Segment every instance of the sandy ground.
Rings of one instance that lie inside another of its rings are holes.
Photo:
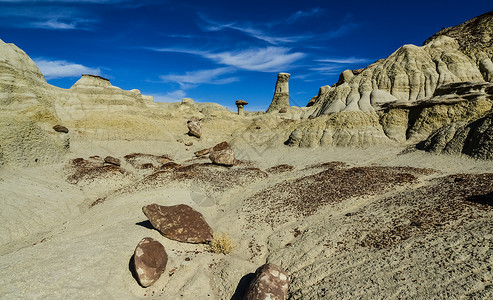
[[[192,179],[149,177],[155,170],[135,168],[121,157],[138,152],[157,155],[168,154],[179,164],[204,163],[208,160],[190,160],[202,144],[195,145],[187,151],[182,143],[168,142],[145,143],[115,141],[72,145],[79,151],[71,154],[66,163],[33,168],[6,167],[0,171],[1,226],[0,231],[0,298],[7,299],[123,299],[157,297],[172,299],[229,299],[240,296],[250,273],[267,261],[280,265],[291,275],[290,297],[294,299],[398,299],[405,298],[428,299],[491,299],[493,294],[493,215],[491,196],[492,177],[446,177],[453,174],[476,174],[493,172],[493,162],[454,156],[438,156],[417,151],[403,154],[401,148],[381,147],[362,149],[304,149],[284,147],[261,148],[239,143],[233,145],[241,164],[232,168],[201,165],[192,170]],[[229,255],[211,253],[208,245],[185,244],[166,239],[148,225],[141,208],[151,202],[163,205],[188,204],[201,212],[214,230],[230,234],[237,246]],[[138,242],[148,235],[165,245],[169,258],[165,273],[149,289],[140,287],[129,270],[129,261]],[[77,182],[67,180],[74,172],[69,160],[79,157],[89,160],[94,155],[120,157],[125,173],[107,173],[89,178],[84,176]],[[396,166],[433,169],[431,172],[392,168]],[[345,162],[346,166],[325,166],[320,164],[335,161]],[[459,193],[476,185],[482,189],[463,195]],[[268,169],[279,165],[290,165],[288,169]],[[300,195],[288,194],[293,186]]]

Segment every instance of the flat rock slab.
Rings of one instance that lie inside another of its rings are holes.
[[[134,252],[134,273],[140,285],[144,287],[148,287],[157,281],[165,270],[168,259],[167,254],[163,245],[157,241],[149,237],[141,239]]]
[[[283,300],[287,299],[289,287],[289,275],[279,267],[273,264],[268,263],[256,269],[255,275],[245,295],[245,300]]]
[[[235,163],[235,155],[233,150],[229,144],[225,141],[223,142],[218,144],[211,149],[209,156],[210,160],[215,164],[229,166],[233,166]]]
[[[182,242],[193,243],[206,243],[212,241],[213,235],[212,229],[205,220],[202,214],[187,205],[182,204],[173,206],[163,206],[156,204],[152,204],[143,207],[143,211],[153,226],[155,228],[164,236],[170,239]]]
[[[118,166],[122,165],[121,164],[120,159],[110,156],[106,156],[108,157],[105,157],[104,162],[110,164]]]

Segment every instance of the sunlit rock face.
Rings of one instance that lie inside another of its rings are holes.
[[[5,43],[0,39],[0,164],[10,164],[26,166],[57,162],[61,159],[68,149],[69,145],[69,135],[55,131],[53,127],[61,123],[56,114],[53,103],[49,99],[52,93],[42,74],[36,65],[26,53],[13,44]]]

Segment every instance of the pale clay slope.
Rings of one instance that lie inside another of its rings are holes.
[[[414,295],[420,298],[440,298],[446,294],[453,295],[483,291],[484,299],[492,294],[483,288],[492,282],[492,273],[484,267],[485,259],[493,259],[491,212],[489,218],[455,232],[449,232],[442,236],[425,235],[414,238],[391,250],[361,249],[355,252],[338,254],[338,242],[347,243],[346,230],[351,226],[344,214],[372,204],[377,198],[356,199],[328,207],[317,214],[302,220],[292,220],[274,228],[262,222],[265,216],[256,214],[254,223],[237,214],[244,200],[261,190],[278,182],[306,174],[302,169],[315,163],[337,160],[356,165],[405,165],[412,160],[414,166],[440,169],[446,174],[461,172],[483,172],[493,169],[493,163],[416,153],[397,155],[400,149],[378,148],[363,150],[334,149],[330,151],[284,148],[266,150],[258,161],[261,169],[284,163],[294,164],[298,172],[278,175],[215,196],[214,205],[194,200],[187,184],[153,188],[126,194],[117,194],[101,204],[88,209],[88,200],[97,198],[102,192],[98,190],[80,190],[64,181],[65,177],[60,165],[2,172],[0,184],[5,191],[21,188],[20,184],[38,185],[37,195],[45,203],[54,200],[67,206],[57,214],[59,220],[49,220],[53,226],[44,228],[39,234],[28,231],[22,236],[23,240],[3,247],[0,263],[0,296],[11,299],[24,298],[138,298],[145,294],[177,299],[207,298],[216,299],[229,299],[242,278],[267,260],[282,266],[293,276],[292,290],[295,299],[302,288],[304,297],[320,298],[322,279],[326,291],[341,299],[372,295],[385,298]],[[140,207],[154,202],[166,205],[185,203],[202,212],[216,232],[228,232],[238,244],[238,249],[228,256],[207,253],[206,246],[177,243],[162,237],[158,232],[136,224],[145,220]],[[152,287],[144,289],[139,286],[128,269],[129,260],[135,245],[145,236],[149,236],[162,242],[168,251],[169,261],[165,274]],[[3,218],[3,226],[16,221],[20,230],[30,222],[52,212],[53,208],[46,204],[39,207],[23,204]],[[63,193],[48,189],[54,185],[50,181],[56,181]],[[293,229],[299,227],[303,235],[293,237]],[[42,229],[43,223],[39,221],[31,226]],[[451,276],[442,272],[451,268],[455,271]],[[19,237],[20,232],[11,232],[11,237]],[[384,220],[389,217],[384,213],[379,218]],[[452,258],[444,261],[440,254]],[[176,268],[171,278],[167,273]],[[333,248],[324,246],[329,240]],[[31,180],[17,181],[19,177]],[[293,243],[291,247],[284,246],[289,242]],[[47,180],[45,174],[53,174]]]

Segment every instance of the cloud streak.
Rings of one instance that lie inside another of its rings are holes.
[[[198,24],[201,26],[202,30],[212,32],[225,30],[229,29],[241,32],[251,37],[268,43],[273,45],[277,45],[287,43],[293,43],[297,42],[311,38],[312,37],[308,35],[300,36],[290,36],[282,37],[271,35],[262,30],[255,28],[250,25],[241,25],[235,22],[229,23],[221,23],[213,21],[209,19],[203,15],[199,15],[200,17],[206,24]]]
[[[290,53],[291,48],[281,47],[267,47],[263,48],[253,48],[242,50],[238,50],[219,52],[202,51],[193,49],[171,48],[150,48],[155,51],[185,53],[201,56],[217,63],[249,71],[272,72],[279,72],[285,70],[295,62],[305,57],[304,53],[298,52]]]
[[[174,90],[176,91],[172,91],[165,94],[151,94],[149,95],[153,96],[155,102],[178,102],[182,100],[186,95],[185,91],[181,90]]]
[[[184,89],[190,88],[200,84],[207,84],[222,85],[227,84],[238,81],[240,80],[237,77],[219,78],[223,75],[231,73],[235,71],[235,69],[231,67],[224,67],[215,69],[203,70],[188,72],[182,75],[174,74],[163,75],[159,77],[166,82],[175,82],[179,84]]]
[[[34,61],[45,77],[47,79],[54,79],[70,77],[79,77],[83,74],[101,75],[101,70],[98,68],[92,68],[62,60],[54,60],[38,59],[34,59]]]
[[[305,11],[302,10],[298,11],[290,16],[286,21],[289,23],[293,23],[303,18],[312,17],[319,14],[323,12],[324,11],[320,8],[316,7]]]

